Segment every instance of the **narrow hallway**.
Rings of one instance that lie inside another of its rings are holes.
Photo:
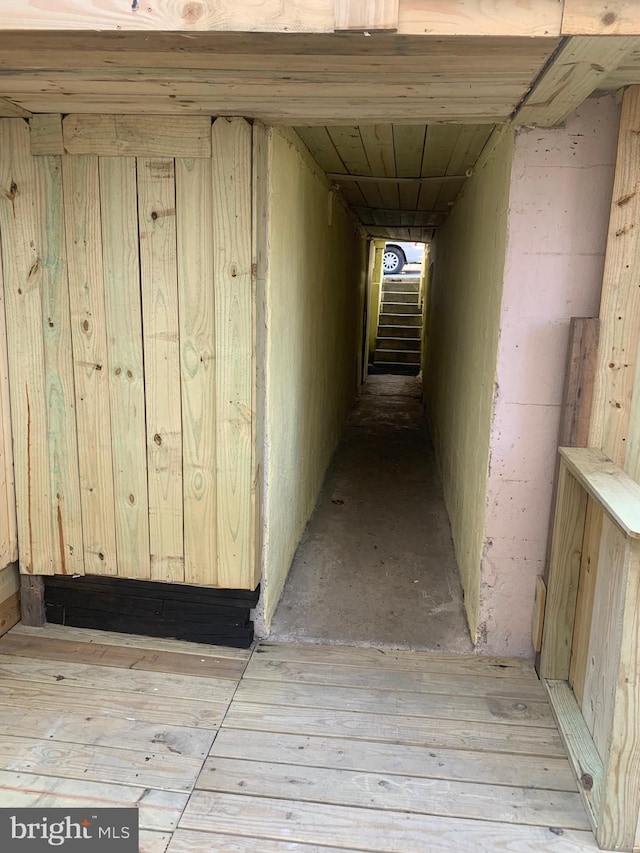
[[[295,640],[429,649],[468,653],[471,649],[449,523],[433,453],[421,409],[419,380],[415,377],[380,375],[368,378],[350,416],[328,472],[315,511],[295,555],[284,593],[274,616],[270,639],[285,641]]]

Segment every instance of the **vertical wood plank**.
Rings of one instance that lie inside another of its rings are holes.
[[[593,410],[589,434],[589,446],[598,447],[636,480],[640,475],[640,422],[634,429],[634,436],[628,435],[640,336],[640,289],[636,286],[640,271],[640,194],[638,190],[637,171],[640,160],[640,87],[634,86],[626,90],[623,98],[613,192],[605,261],[600,312],[601,323],[597,370],[595,380]],[[640,394],[636,394],[636,407],[640,405]],[[633,420],[639,421],[640,410]]]
[[[272,130],[256,120],[253,126],[252,248],[253,255],[252,268],[252,337],[254,341],[252,368],[252,401],[251,408],[254,414],[252,441],[252,515],[254,528],[253,549],[250,558],[250,568],[253,588],[260,582],[262,570],[263,528],[263,463],[266,380],[266,297],[269,279],[271,182],[272,154]]]
[[[185,582],[215,586],[217,582],[216,509],[215,334],[213,258],[212,187],[211,160],[178,158],[175,162],[176,179],[177,255],[182,408],[184,535]]]
[[[603,510],[589,497],[587,503],[586,517],[575,618],[570,665],[569,682],[580,705],[582,708],[590,638],[592,627],[593,606],[603,519]]]
[[[252,448],[253,426],[251,369],[253,354],[252,326],[251,225],[251,157],[252,137],[251,126],[243,119],[218,118],[212,128],[213,208],[216,353],[216,466],[218,489],[217,512],[218,558],[218,584],[224,588],[252,589],[254,572],[251,564],[253,528],[251,510]]]
[[[570,320],[569,342],[564,378],[558,443],[558,447],[586,447],[587,445],[598,351],[598,342],[600,322],[597,318],[574,318]],[[543,576],[544,583],[548,583],[548,578],[560,461],[557,456],[552,495],[548,538]],[[539,672],[540,655],[536,655],[536,668]]]
[[[398,29],[399,15],[399,0],[335,0],[335,30],[394,31]]]
[[[637,842],[637,833],[640,797],[640,678],[640,549],[639,540],[627,540],[619,576],[620,586],[620,609],[610,617],[616,626],[615,655],[606,659],[614,686],[608,718],[606,753],[600,817],[596,838],[603,849],[632,849]]]
[[[105,303],[110,381],[110,406],[114,485],[118,577],[150,578],[149,526],[146,463],[146,440],[138,236],[136,174],[136,164],[133,158],[100,158],[99,165],[101,213],[105,290]]]
[[[0,535],[0,568],[18,560],[17,530],[11,419],[9,393],[8,361],[3,273],[2,268],[2,248],[0,243],[0,451]]]
[[[137,159],[138,205],[144,347],[151,577],[157,581],[184,582],[184,563],[181,402],[176,240],[175,179],[173,159]]]
[[[100,575],[116,575],[117,570],[109,389],[109,368],[107,349],[98,159],[94,157],[62,157],[71,328],[76,404],[76,415],[85,573]]]
[[[34,161],[30,154],[28,124],[20,118],[0,121],[0,228],[7,317],[7,335],[14,456],[17,461],[15,473],[17,520],[20,545],[20,571],[32,574],[52,574],[54,547],[50,508],[49,457],[47,445],[47,427],[44,391],[45,383],[44,351],[42,333],[42,236],[40,224],[40,202]]]
[[[30,131],[30,148],[32,156],[41,155],[65,155],[62,128],[62,114],[36,114],[29,119]]]
[[[45,376],[45,397],[47,412],[47,447],[49,455],[55,571],[62,574],[84,574],[84,564],[75,408],[75,395],[72,356],[68,281],[67,272],[61,162],[59,157],[42,156],[36,159],[35,163],[41,197],[42,233],[42,299]]]
[[[607,515],[603,517],[598,558],[598,570],[596,576],[582,706],[583,715],[599,753],[605,763],[608,737],[611,725],[613,697],[616,688],[619,639],[625,565],[625,538],[623,533]]]
[[[46,621],[44,593],[44,581],[42,575],[23,575],[21,577],[21,620],[23,625],[33,627],[43,627]]]
[[[545,615],[540,666],[540,674],[542,678],[568,680],[570,657],[585,519],[587,494],[575,479],[562,464],[559,473],[555,519],[552,540],[549,575],[547,587],[547,605]]]

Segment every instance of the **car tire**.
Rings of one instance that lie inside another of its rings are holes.
[[[401,250],[395,247],[389,246],[384,249],[382,263],[384,275],[395,275],[401,272],[405,264],[405,258]]]

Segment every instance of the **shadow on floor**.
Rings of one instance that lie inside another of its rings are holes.
[[[432,450],[422,414],[419,379],[405,376],[369,376],[351,414],[327,475],[316,509],[296,553],[285,589],[272,623],[271,640],[376,645],[467,653],[472,651],[448,517]]]

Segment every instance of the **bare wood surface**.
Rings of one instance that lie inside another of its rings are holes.
[[[5,566],[15,563],[18,559],[16,500],[12,435],[12,424],[10,402],[9,373],[9,363],[7,346],[5,299],[5,291],[2,264],[2,247],[0,239],[0,328],[5,331],[0,336],[0,565]]]
[[[185,583],[218,584],[217,557],[217,521],[215,366],[215,301],[213,263],[213,219],[211,193],[212,179],[211,160],[179,159],[175,161],[176,178],[177,258],[181,364],[183,493]]]
[[[21,619],[21,602],[20,592],[17,591],[7,596],[0,604],[0,636],[4,634],[16,625]]]
[[[92,575],[117,574],[114,482],[109,384],[110,371],[107,340],[98,158],[77,156],[62,158],[72,346],[76,404],[76,416],[85,570]]]
[[[582,486],[563,464],[559,471],[555,518],[552,540],[547,591],[547,604],[544,623],[540,667],[541,678],[568,678],[572,639],[586,508],[586,494]]]
[[[27,575],[23,574],[21,577],[21,618],[24,625],[38,627],[44,625],[46,620],[45,612],[44,593],[44,583],[42,575]]]
[[[576,607],[576,616],[573,634],[569,681],[580,707],[582,707],[591,631],[596,579],[598,570],[600,541],[602,531],[603,511],[590,496],[588,498],[580,572],[580,577]]]
[[[637,842],[640,795],[640,768],[637,758],[640,748],[640,718],[638,712],[640,705],[640,621],[638,617],[640,606],[640,544],[634,540],[629,545],[620,580],[621,608],[610,617],[615,624],[617,647],[614,652],[607,655],[606,663],[616,674],[607,731],[607,749],[604,771],[601,814],[597,834],[598,843],[604,848],[621,849],[633,847]]]
[[[354,837],[358,837],[361,848],[374,853],[413,853],[421,848],[425,838],[436,839],[440,850],[459,850],[496,851],[510,844],[516,849],[527,844],[537,851],[571,851],[596,850],[591,833],[583,831],[565,830],[561,840],[546,827],[518,826],[496,822],[446,818],[397,812],[388,812],[319,803],[301,803],[274,799],[194,791],[180,823],[181,828],[259,836],[276,840],[285,838],[290,842],[348,845]]]
[[[603,766],[602,762],[572,691],[565,681],[546,680],[546,685],[554,715],[557,721],[575,777],[578,781],[578,788],[583,798],[588,816],[594,829],[598,823],[602,792],[603,774]]]
[[[58,114],[39,114],[31,117],[29,122],[30,132],[31,154],[35,156],[40,155],[63,155],[65,152],[62,134],[62,116]]]
[[[146,464],[146,450],[142,320],[140,300],[140,281],[135,159],[131,158],[100,157],[100,193],[105,291],[105,308],[108,348],[110,391],[110,406],[114,485],[116,541],[119,577],[150,578],[148,491]]]
[[[542,577],[538,576],[536,580],[534,603],[534,608],[532,620],[532,644],[536,654],[541,651],[542,643],[542,637],[546,599],[546,585]]]
[[[562,35],[571,35],[577,33],[588,33],[596,35],[640,35],[640,11],[634,0],[620,0],[614,3],[607,3],[602,0],[564,0],[563,5],[562,28]]]
[[[67,115],[63,122],[64,146],[67,153],[103,156],[133,156],[157,158],[168,157],[195,157],[211,157],[210,120],[207,116],[197,117],[170,118],[166,116],[160,121],[153,117],[113,115]]]
[[[617,37],[604,39],[598,36],[578,36],[568,39],[516,113],[514,120],[517,125],[553,126],[563,121],[588,97],[605,82],[610,74],[615,72],[637,45],[637,39],[630,37]]]
[[[83,542],[75,406],[75,392],[71,342],[71,328],[64,216],[61,157],[36,157],[35,163],[39,189],[42,223],[41,261],[42,273],[41,288],[42,330],[45,376],[44,399],[47,416],[46,445],[49,457],[50,508],[54,545],[54,567],[57,574],[84,574]],[[39,518],[32,518],[32,524],[40,524]]]
[[[600,451],[592,448],[567,448],[560,449],[564,464],[581,486],[602,508],[627,536],[640,539],[640,485],[629,476]]]
[[[399,0],[375,0],[371,3],[366,0],[335,0],[335,30],[395,31],[398,27],[399,13]]]
[[[637,286],[640,237],[640,195],[637,191],[637,165],[640,160],[640,87],[635,86],[626,90],[623,98],[611,210],[606,250],[600,310],[601,324],[591,423],[588,445],[601,448],[612,461],[625,470],[636,480],[640,478],[638,442],[630,425],[640,334],[640,290]]]
[[[174,673],[205,678],[227,678],[237,681],[242,675],[246,666],[243,661],[229,658],[203,657],[186,649],[180,652],[158,651],[151,649],[126,647],[69,639],[56,639],[49,636],[14,633],[9,637],[4,637],[0,643],[0,654],[79,663],[97,664],[101,666],[158,672]]]
[[[157,581],[184,582],[183,475],[180,370],[175,187],[174,160],[137,158],[138,213],[140,241],[140,262],[142,301],[142,328],[144,343],[144,356],[151,577]]]
[[[163,2],[158,8],[121,6],[114,0],[105,0],[99,7],[82,5],[75,0],[68,0],[63,9],[52,0],[42,0],[38,3],[6,0],[0,16],[0,29],[19,30],[93,30],[191,31],[287,32],[331,33],[335,26],[335,0],[316,0],[312,3],[295,0],[283,4],[277,0],[266,0],[249,8],[229,0],[221,0],[216,5],[186,12],[175,3]],[[431,0],[405,0],[400,7],[398,32],[403,34],[456,35],[479,35],[556,36],[560,34],[562,7],[554,0],[530,0],[525,5],[514,7],[511,0],[492,0],[489,4],[481,5],[475,0],[462,0],[452,9]]]
[[[23,572],[35,574],[52,574],[54,570],[54,543],[51,513],[51,491],[48,447],[46,441],[45,371],[42,305],[43,270],[41,261],[43,241],[39,185],[35,162],[30,155],[28,125],[21,118],[0,121],[0,145],[3,155],[0,165],[0,223],[8,350],[14,455],[16,460],[15,479],[18,531],[20,538],[20,567]]]
[[[252,563],[253,524],[251,491],[252,473],[252,441],[254,433],[252,362],[253,346],[251,195],[252,134],[251,127],[246,120],[220,118],[214,122],[212,131],[214,276],[216,305],[215,320],[216,385],[215,390],[216,416],[216,471],[217,499],[216,514],[218,583],[225,588],[254,589],[259,578],[260,566]]]

